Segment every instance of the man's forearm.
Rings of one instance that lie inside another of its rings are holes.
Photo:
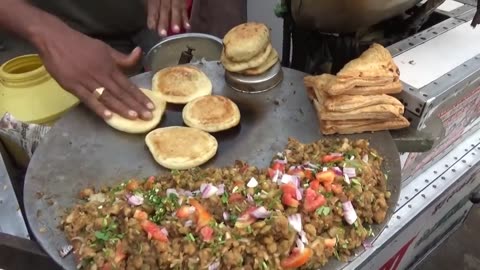
[[[56,25],[63,24],[59,19],[31,5],[27,1],[21,0],[0,0],[0,29],[10,32],[26,40],[36,46],[42,46],[42,40],[45,35],[45,31],[49,29],[52,24]]]

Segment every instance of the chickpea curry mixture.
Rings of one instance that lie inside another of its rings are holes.
[[[113,269],[239,269],[319,269],[333,257],[345,261],[372,233],[370,225],[385,222],[390,194],[387,190],[386,175],[381,171],[382,159],[366,140],[350,141],[346,139],[321,140],[311,144],[304,144],[290,138],[286,150],[274,156],[269,169],[260,169],[239,161],[230,168],[213,168],[173,171],[169,174],[142,180],[132,179],[115,187],[105,188],[100,190],[86,189],[81,192],[83,201],[69,210],[63,219],[61,226],[72,246],[80,268],[108,270]]]

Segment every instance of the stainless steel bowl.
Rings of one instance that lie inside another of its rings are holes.
[[[144,66],[146,70],[155,72],[166,67],[178,65],[183,52],[187,51],[189,48],[193,49],[191,62],[196,62],[204,59],[207,61],[219,61],[223,47],[222,40],[212,35],[197,33],[187,33],[185,34],[181,34],[169,37],[161,41],[156,45],[152,47],[145,57]]]
[[[302,28],[313,29],[324,32],[333,33],[344,33],[355,32],[364,28],[367,28],[384,20],[401,14],[421,1],[422,0],[320,0],[291,0],[291,5],[292,15],[296,24]]]

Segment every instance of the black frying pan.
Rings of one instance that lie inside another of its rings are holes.
[[[28,222],[37,241],[54,260],[65,269],[75,269],[75,264],[72,254],[64,259],[59,256],[58,249],[68,244],[63,233],[58,226],[65,209],[72,206],[76,203],[79,191],[86,187],[112,185],[133,177],[144,177],[168,172],[155,163],[144,143],[144,136],[125,134],[112,129],[86,109],[80,106],[71,111],[57,123],[37,149],[30,163],[25,180],[24,201]],[[242,118],[239,127],[215,135],[219,143],[218,153],[206,166],[231,166],[235,160],[244,160],[255,166],[267,167],[273,154],[283,150],[286,145],[288,137],[293,137],[305,143],[316,141],[322,137],[319,131],[316,114],[307,97],[303,82],[304,73],[284,68],[284,81],[272,90],[258,94],[247,94],[236,92],[225,85],[222,66],[214,62],[197,65],[209,76],[213,84],[213,93],[229,97],[239,106]],[[384,168],[388,175],[388,186],[392,194],[389,211],[385,223],[373,227],[375,235],[380,234],[393,212],[399,195],[401,179],[399,154],[388,131],[355,135],[346,137],[368,139],[372,145],[385,159]],[[181,107],[169,106],[160,126],[182,125]],[[151,74],[145,73],[131,78],[138,86],[147,88],[151,87]],[[322,269],[339,269],[346,264],[332,260]],[[356,254],[362,253],[360,248]]]

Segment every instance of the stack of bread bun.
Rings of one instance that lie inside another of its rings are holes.
[[[264,73],[277,63],[279,59],[277,51],[272,47],[270,39],[270,32],[267,26],[263,24],[254,22],[249,22],[237,26],[231,29],[225,36],[223,40],[224,48],[221,57],[221,61],[225,69],[231,72],[254,76],[255,75],[260,75]]]
[[[308,76],[303,79],[309,96],[313,101],[320,121],[321,131],[324,135],[339,134],[348,134],[405,128],[409,126],[409,121],[403,116],[404,110],[403,104],[395,98],[389,95],[398,93],[402,91],[402,85],[399,78],[400,73],[398,68],[395,64],[389,51],[379,44],[374,44],[359,57],[349,62],[336,75],[326,74],[315,76]]]

